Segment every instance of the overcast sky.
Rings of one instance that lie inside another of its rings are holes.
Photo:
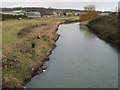
[[[70,9],[84,9],[83,7],[87,5],[95,5],[97,10],[107,11],[105,10],[115,11],[117,6],[118,6],[118,1],[120,0],[16,0],[18,1],[12,0],[0,0],[0,2],[2,2],[0,5],[3,7],[46,7],[46,8],[50,7],[55,8]]]
[[[19,2],[118,2],[120,0],[0,0],[0,2],[16,2],[14,1]]]

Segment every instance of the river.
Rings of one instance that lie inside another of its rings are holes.
[[[60,25],[58,30],[57,32],[60,36],[57,42],[56,43],[57,47],[55,48],[50,56],[50,61],[49,61],[45,63],[50,65],[49,66],[46,71],[39,75],[36,75],[36,76],[32,78],[30,82],[26,84],[26,88],[117,88],[118,86],[118,53],[117,49],[113,47],[109,44],[100,39],[86,27],[81,25],[79,24],[81,23],[73,23],[71,24],[64,24]]]

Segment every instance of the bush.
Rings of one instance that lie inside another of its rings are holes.
[[[41,26],[46,26],[47,24],[46,23],[42,23]]]
[[[36,48],[35,47],[36,44],[34,42],[31,44],[32,48]]]
[[[90,21],[98,17],[99,17],[99,13],[96,11],[88,11],[87,13],[81,14],[80,15],[80,21]]]
[[[16,15],[6,14],[2,14],[2,20],[14,19],[23,18],[27,18],[27,16],[25,15]]]

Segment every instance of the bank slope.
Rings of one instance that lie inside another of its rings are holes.
[[[103,16],[95,19],[89,22],[87,26],[94,32],[99,36],[97,37],[99,37],[107,42],[117,45],[120,45],[120,39],[118,37],[119,33],[118,32],[118,17],[115,15],[111,15],[107,16]]]
[[[3,42],[2,47],[2,52],[3,50],[2,57],[2,75],[3,81],[2,85],[5,90],[8,89],[8,90],[14,88],[23,88],[24,85],[34,76],[38,74],[44,72],[42,71],[48,67],[44,68],[43,69],[43,65],[45,61],[49,60],[48,56],[52,53],[51,52],[55,47],[55,43],[59,36],[56,32],[59,25],[62,23],[70,21],[75,21],[79,19],[79,17],[55,17],[51,18],[46,18],[32,19],[14,20],[7,20],[2,22],[3,27],[2,30],[3,39],[2,42]]]

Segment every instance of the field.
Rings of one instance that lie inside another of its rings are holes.
[[[49,56],[51,51],[55,46],[55,42],[57,39],[59,35],[55,33],[58,27],[61,23],[67,22],[78,21],[79,19],[79,17],[50,17],[52,18],[47,18],[31,19],[13,20],[7,20],[2,22],[2,39],[2,54],[3,80],[3,87],[6,88],[16,88],[24,86],[24,85],[28,80],[29,79],[33,77],[35,72],[36,68],[42,65],[43,65],[45,60],[48,60],[48,56]],[[38,72],[42,72],[41,70]]]

